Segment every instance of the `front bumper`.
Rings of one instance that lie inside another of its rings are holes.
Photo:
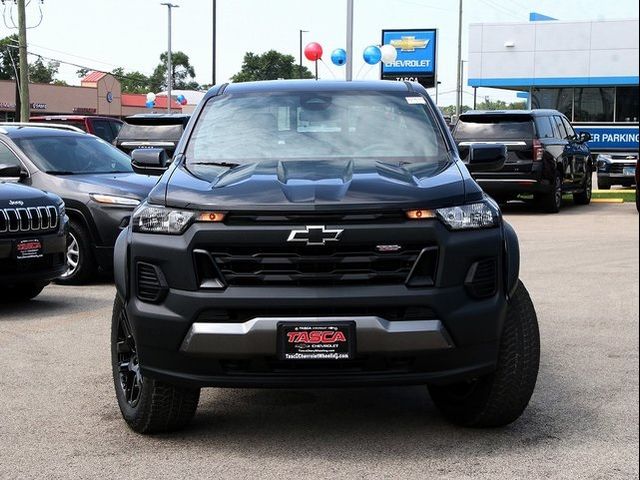
[[[66,257],[66,237],[67,225],[65,220],[64,226],[57,232],[39,235],[35,232],[23,236],[0,239],[0,285],[12,285],[24,283],[39,283],[46,284],[62,275],[67,270]],[[31,260],[15,260],[15,249],[18,241],[35,238],[41,241],[42,247],[42,258]]]
[[[125,300],[126,310],[136,340],[141,367],[145,375],[173,383],[200,386],[326,386],[450,382],[490,372],[495,366],[500,336],[507,306],[503,257],[505,245],[503,230],[499,228],[452,233],[435,220],[391,225],[341,225],[345,230],[340,242],[360,244],[373,238],[380,244],[403,244],[421,238],[426,245],[438,245],[438,264],[433,286],[413,288],[403,284],[361,284],[318,286],[230,286],[217,290],[198,288],[192,252],[204,245],[273,244],[275,238],[286,239],[293,226],[232,227],[224,225],[194,225],[182,236],[164,236],[124,232],[116,244],[115,278],[119,293]],[[284,322],[319,322],[348,321],[355,323],[356,352],[353,360],[280,360],[277,354],[277,325]],[[471,265],[484,257],[497,260],[497,291],[487,298],[474,298],[465,286]],[[160,270],[167,285],[167,292],[157,304],[138,298],[134,272],[139,261],[154,265]],[[419,309],[423,316],[387,316],[394,309],[400,310]]]

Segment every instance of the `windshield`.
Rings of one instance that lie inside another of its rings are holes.
[[[390,162],[439,164],[447,161],[448,156],[442,135],[423,97],[407,92],[401,95],[371,92],[303,92],[305,93],[236,95],[230,94],[213,98],[205,105],[188,143],[186,154],[188,167],[193,171],[207,165],[230,166],[264,160],[358,159],[363,158]]]
[[[142,125],[124,124],[118,134],[118,141],[138,140],[141,141],[166,141],[175,142],[179,141],[183,132],[183,128],[182,124],[162,125]]]
[[[488,115],[484,116],[478,115],[471,115],[467,116],[462,116],[456,125],[454,132],[454,136],[456,140],[483,140],[487,139],[496,140],[516,140],[530,139],[534,137],[534,127],[532,117],[527,115]]]
[[[13,139],[14,141],[37,167],[42,171],[53,174],[115,173],[125,173],[132,172],[131,161],[128,156],[106,142],[94,136],[75,136],[61,136],[22,138]]]

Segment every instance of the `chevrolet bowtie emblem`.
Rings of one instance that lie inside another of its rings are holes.
[[[328,242],[335,242],[339,240],[344,229],[326,229],[325,226],[306,226],[306,229],[293,230],[291,231],[287,240],[289,242],[302,242],[309,246],[320,246],[324,245]]]
[[[422,40],[416,40],[415,36],[402,36],[400,40],[391,40],[390,44],[394,47],[404,52],[414,52],[418,48],[426,48],[429,40],[426,39]]]

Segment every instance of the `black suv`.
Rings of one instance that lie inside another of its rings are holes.
[[[330,387],[350,385],[427,384],[436,405],[454,422],[471,426],[505,425],[522,414],[534,389],[539,364],[539,337],[535,309],[519,278],[519,247],[515,231],[503,220],[499,208],[470,177],[444,121],[422,86],[403,82],[276,81],[222,85],[210,90],[190,121],[172,163],[144,203],[136,209],[130,225],[118,238],[113,258],[117,291],[112,318],[112,362],[116,396],[125,421],[137,432],[157,432],[183,427],[196,412],[201,387]],[[470,145],[470,169],[500,168],[506,157],[504,145]],[[159,150],[133,151],[136,168],[160,169],[167,159]]]
[[[114,143],[117,148],[130,155],[133,150],[144,148],[160,148],[164,149],[170,159],[171,158],[189,120],[190,115],[182,114],[138,114],[124,118],[126,122],[121,129]]]
[[[475,111],[462,114],[453,131],[453,135],[457,143],[461,158],[468,157],[469,145],[480,143],[492,144],[499,143],[507,146],[508,156],[503,168],[496,172],[474,173],[474,178],[486,192],[499,202],[505,202],[522,194],[532,194],[546,212],[555,213],[561,209],[563,194],[571,193],[576,204],[590,204],[592,190],[592,174],[594,167],[587,142],[591,139],[588,132],[576,134],[568,119],[557,110],[539,110],[515,111]]]
[[[63,202],[57,195],[46,193],[36,189],[13,183],[20,178],[20,170],[6,161],[6,154],[0,147],[0,301],[13,301],[31,299],[38,295],[48,283],[66,271],[66,235],[68,223]]]
[[[20,183],[55,193],[64,200],[70,221],[67,250],[68,267],[58,282],[76,284],[84,283],[93,277],[97,267],[110,271],[113,264],[113,247],[117,236],[128,224],[132,211],[148,193],[156,182],[156,178],[134,173],[130,162],[130,158],[103,140],[91,135],[55,128],[6,125],[0,128],[0,156],[7,167],[15,168],[20,172],[16,179]]]

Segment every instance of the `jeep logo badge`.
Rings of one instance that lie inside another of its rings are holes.
[[[21,200],[9,200],[9,205],[12,206],[23,206],[24,204],[25,203]]]
[[[290,233],[287,242],[299,242],[304,243],[309,246],[322,246],[329,242],[338,242],[343,231],[343,229],[326,229],[325,226],[306,226],[306,229],[292,230]]]

